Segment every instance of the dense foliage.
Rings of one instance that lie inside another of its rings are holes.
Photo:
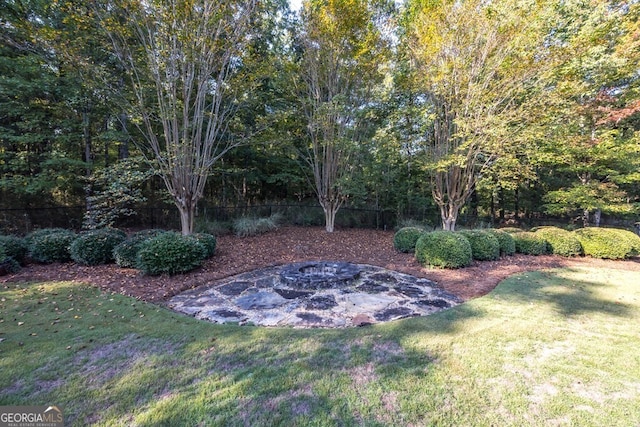
[[[71,258],[77,263],[85,265],[92,265],[107,264],[114,261],[113,251],[116,246],[126,239],[126,235],[119,230],[111,229],[100,229],[87,232],[77,237],[70,246],[70,250]]]
[[[28,252],[28,246],[26,240],[17,236],[9,235],[8,236],[0,235],[0,248],[4,250],[4,255],[12,258],[22,265],[25,263]],[[2,253],[0,253],[0,260],[2,257]]]
[[[458,268],[470,265],[472,261],[472,249],[468,239],[461,234],[454,232],[442,230],[425,233],[417,240],[415,251],[416,258],[422,265],[429,266],[447,268]]]
[[[207,256],[207,248],[195,239],[189,236],[183,236],[174,232],[166,232],[143,242],[138,252],[136,264],[136,268],[145,274],[152,275],[168,274],[171,275],[188,272],[200,266]]]
[[[515,254],[516,250],[515,241],[513,237],[508,233],[504,231],[496,229],[488,229],[484,231],[492,234],[498,240],[500,249],[500,255],[511,255]]]
[[[569,257],[581,255],[583,252],[581,243],[572,232],[556,227],[541,227],[535,230],[535,233],[543,237],[547,242],[550,253],[557,255]]]
[[[71,254],[70,249],[72,242],[76,239],[77,235],[73,231],[61,229],[43,229],[34,232],[27,236],[27,240],[29,243],[29,254],[31,258],[37,262],[43,263],[66,262],[71,260]]]
[[[640,3],[613,4],[607,1],[522,3],[514,0],[449,2],[366,0],[306,1],[300,14],[290,14],[285,1],[232,0],[228,2],[173,0],[165,2],[113,1],[80,2],[3,1],[0,14],[0,197],[0,229],[11,233],[58,225],[49,208],[78,208],[63,221],[68,228],[118,226],[137,220],[153,227],[155,211],[181,221],[184,234],[193,231],[194,215],[209,215],[212,207],[232,206],[245,216],[244,208],[269,203],[323,204],[330,213],[339,207],[368,208],[385,217],[384,226],[395,227],[404,217],[452,228],[463,220],[468,225],[479,218],[494,225],[533,222],[546,217],[592,226],[621,218],[629,228],[638,217],[640,195],[640,80],[637,71],[639,60]],[[324,211],[312,216],[301,214],[298,223],[316,223]]]
[[[395,249],[401,252],[407,253],[411,253],[415,251],[416,243],[420,236],[426,232],[423,228],[415,227],[412,226],[408,227],[404,227],[400,229],[394,234],[394,238],[393,243]]]
[[[117,245],[113,250],[113,256],[117,265],[124,268],[135,268],[136,266],[138,252],[144,242],[165,232],[164,230],[150,229],[152,230],[146,230],[135,233]]]
[[[583,247],[585,255],[591,256],[595,258],[610,259],[624,259],[629,257],[636,253],[634,242],[630,239],[622,238],[622,234],[618,230],[606,228],[601,228],[589,227],[580,229],[573,231]]]
[[[513,233],[512,235],[514,239],[517,253],[532,255],[542,255],[548,253],[548,244],[546,240],[543,236],[530,232],[521,232],[517,233]]]
[[[486,260],[495,260],[499,258],[500,254],[500,244],[497,238],[489,232],[484,230],[465,230],[459,232],[468,239],[472,249],[472,259],[483,261]]]

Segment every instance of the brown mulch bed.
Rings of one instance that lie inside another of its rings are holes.
[[[469,267],[456,270],[427,269],[421,266],[412,255],[396,252],[393,247],[393,232],[362,229],[344,229],[329,233],[318,227],[284,227],[279,230],[255,237],[239,238],[235,236],[219,236],[216,255],[195,272],[174,276],[145,276],[133,269],[124,269],[114,265],[90,267],[73,264],[30,265],[16,274],[2,277],[0,283],[52,280],[84,282],[94,284],[105,290],[120,293],[151,302],[162,302],[182,291],[211,283],[223,278],[260,268],[288,263],[315,260],[334,260],[373,265],[433,280],[446,290],[455,294],[466,300],[489,293],[502,279],[519,272],[558,267],[580,266],[603,267],[640,271],[640,258],[623,261],[608,261],[589,258],[565,258],[550,256],[534,256],[516,255],[489,262],[475,262]]]

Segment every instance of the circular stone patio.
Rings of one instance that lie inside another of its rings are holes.
[[[303,328],[319,327],[332,328],[360,326],[410,317],[428,315],[456,305],[463,301],[456,296],[444,291],[432,281],[370,265],[345,263],[333,261],[318,261],[270,267],[238,275],[176,295],[168,301],[168,306],[177,311],[216,323],[230,323],[266,326],[287,326]]]

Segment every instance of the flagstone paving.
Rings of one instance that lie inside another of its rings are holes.
[[[179,312],[216,323],[229,323],[306,328],[316,327],[329,328],[360,326],[410,317],[428,315],[454,306],[462,302],[460,298],[443,290],[433,281],[365,264],[351,264],[328,261],[320,261],[315,263],[300,263],[269,267],[238,275],[184,292],[173,297],[167,303],[169,307]],[[298,280],[292,275],[292,271],[303,274]],[[328,280],[322,280],[326,274]],[[331,280],[332,275],[338,279]]]

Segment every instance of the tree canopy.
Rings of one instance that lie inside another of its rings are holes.
[[[391,213],[396,223],[412,218],[448,229],[477,217],[493,222],[555,218],[595,226],[608,217],[637,221],[640,203],[640,4],[634,2],[427,0],[306,0],[299,14],[290,11],[286,0],[172,0],[168,1],[110,0],[78,1],[0,0],[0,210],[57,207],[83,207],[87,227],[118,223],[118,213],[129,216],[145,206],[176,206],[183,234],[192,233],[199,206],[247,206],[267,203],[321,205],[327,231],[333,230],[340,207],[367,208]]]

